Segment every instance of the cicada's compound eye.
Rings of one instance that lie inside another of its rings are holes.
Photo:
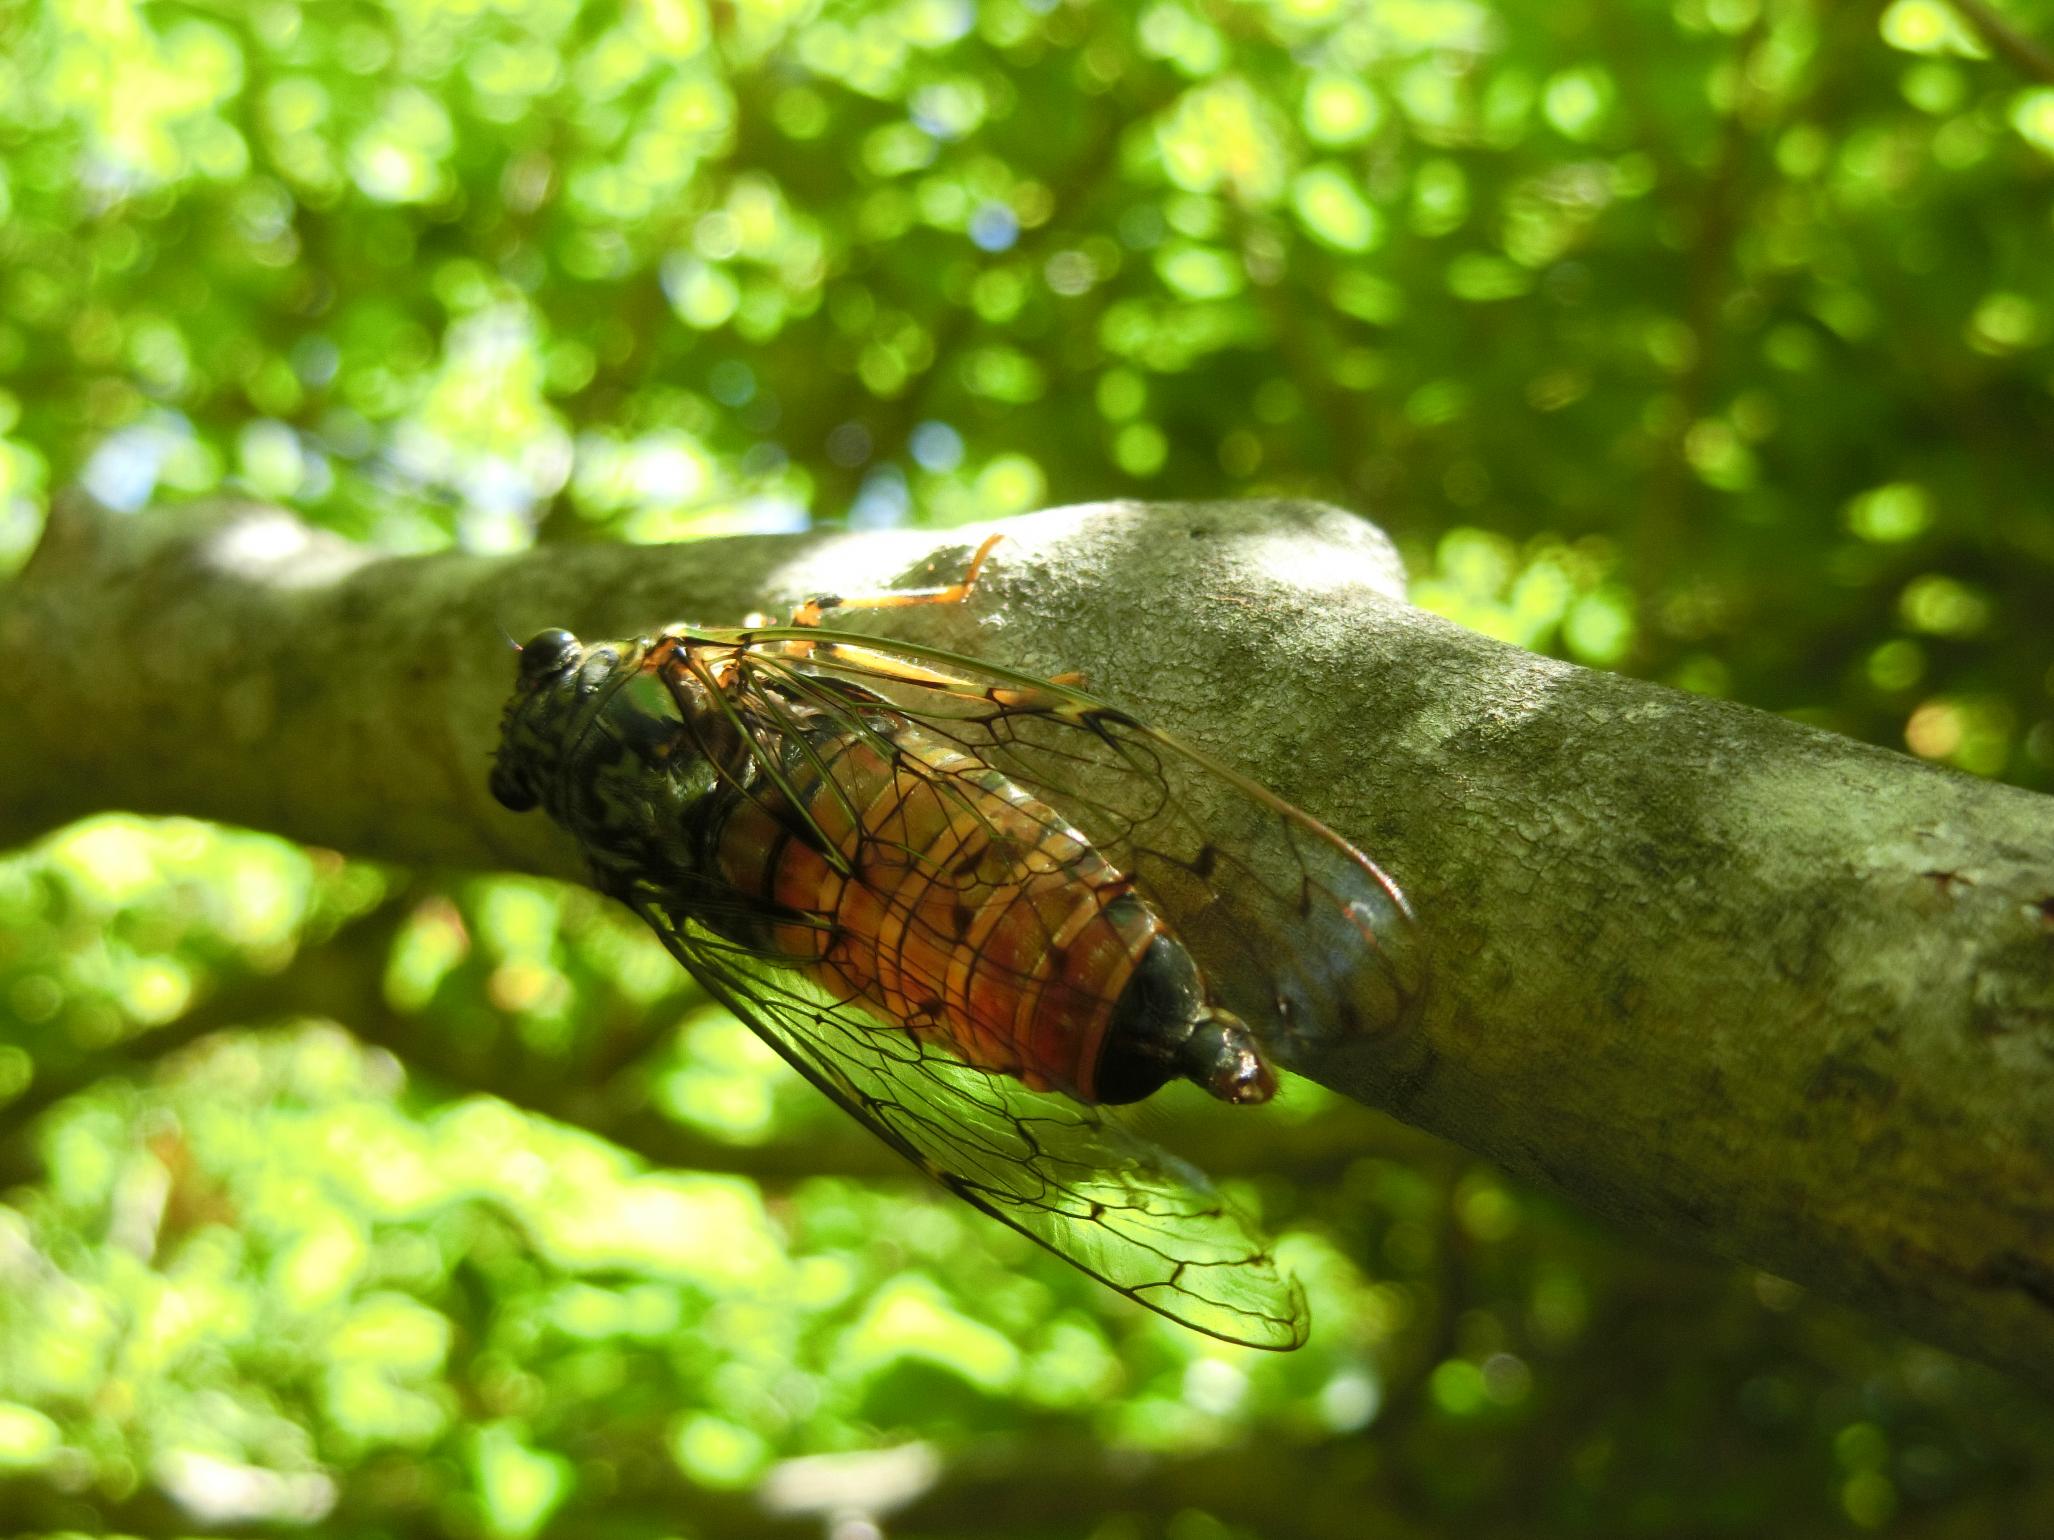
[[[555,731],[567,706],[576,700],[565,688],[566,675],[586,657],[586,649],[569,630],[550,627],[535,634],[520,650],[517,687],[505,706],[501,739],[489,785],[496,799],[513,812],[523,812],[537,806],[555,763]]]
[[[497,801],[511,812],[520,813],[527,812],[539,804],[539,796],[525,774],[503,762],[493,769],[489,782],[490,790]]]
[[[559,673],[582,652],[582,647],[575,635],[563,628],[549,628],[538,633],[522,648],[519,668],[522,679],[527,682],[536,682]]]

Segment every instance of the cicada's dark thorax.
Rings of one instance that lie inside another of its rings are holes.
[[[709,862],[732,890],[762,899],[765,912],[748,938],[839,995],[863,1000],[890,1022],[943,1038],[966,1062],[1016,1075],[1034,1089],[1056,1087],[1086,1100],[1135,1100],[1179,1072],[1167,1053],[1143,1051],[1157,1003],[1185,975],[1193,1005],[1197,973],[1160,920],[1080,831],[998,771],[883,709],[859,733],[838,716],[799,726],[775,747],[780,777],[761,773],[717,793],[702,810]]]

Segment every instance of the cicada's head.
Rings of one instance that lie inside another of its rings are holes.
[[[500,742],[490,780],[491,793],[511,811],[524,812],[551,801],[550,794],[595,700],[619,674],[622,660],[618,646],[586,646],[567,630],[552,628],[539,632],[521,650],[516,686],[503,712]]]

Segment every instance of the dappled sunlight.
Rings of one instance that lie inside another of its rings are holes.
[[[143,535],[163,505],[218,495],[291,506],[236,519],[204,551],[221,570],[326,582],[377,556],[841,530],[793,556],[769,587],[789,596],[910,569],[940,529],[1110,498],[1310,498],[1369,514],[1403,554],[1412,602],[1505,643],[1779,711],[1973,774],[2054,785],[2054,683],[2045,624],[2054,558],[2054,96],[2047,17],[2022,4],[1839,7],[1704,0],[1496,8],[1467,0],[964,0],[159,6],[45,0],[0,20],[0,570],[28,562],[58,490],[77,485]],[[1790,1285],[1645,1252],[1462,1156],[1300,1083],[1258,1114],[1151,1100],[1132,1124],[1199,1160],[1273,1232],[1317,1325],[1295,1355],[1229,1348],[1146,1314],[961,1203],[925,1188],[692,982],[633,916],[588,890],[524,879],[405,873],[190,820],[100,817],[0,859],[0,1511],[26,1531],[663,1536],[840,1523],[848,1533],[1172,1535],[1421,1533],[2040,1533],[2054,1507],[2054,1422],[2006,1382],[1804,1300]],[[1310,598],[1378,576],[1280,534],[1245,553],[1275,583]],[[1096,595],[1116,627],[1175,596]],[[149,667],[148,632],[110,639],[108,667]],[[1527,659],[1532,711],[1572,671]]]
[[[41,1032],[133,1040],[143,1067],[132,1083],[77,1081],[32,1127],[39,1181],[1,1206],[0,1466],[102,1484],[133,1455],[137,1409],[153,1407],[150,1480],[197,1522],[317,1522],[353,1500],[337,1475],[368,1459],[435,1456],[507,1534],[527,1533],[590,1494],[590,1470],[561,1451],[578,1417],[615,1427],[617,1386],[647,1386],[675,1479],[711,1490],[749,1486],[824,1443],[850,1414],[946,1433],[962,1407],[1021,1403],[1097,1423],[1113,1443],[1190,1453],[1226,1446],[1297,1396],[1276,1359],[1234,1350],[1245,1370],[1196,1369],[1217,1351],[1123,1303],[987,1221],[909,1185],[749,1178],[749,1152],[801,1140],[800,1168],[835,1165],[837,1141],[859,1138],[732,1018],[682,993],[672,965],[651,971],[643,932],[587,895],[524,879],[412,896],[272,840],[181,821],[106,820],[80,826],[0,870],[8,931],[38,972],[0,978],[8,1000],[32,1000],[28,976],[63,978]],[[657,1109],[731,1152],[734,1174],[654,1170],[628,1148],[496,1097],[444,1089],[482,1022],[560,1008],[525,997],[494,1002],[510,966],[544,967],[580,992],[588,1024],[544,1036],[519,1028],[493,1053],[516,1095],[534,1097],[607,1039],[603,1022],[659,1004],[647,1070],[630,1071]],[[107,988],[95,1016],[80,1014],[104,969],[102,936],[129,933],[142,971],[183,968],[193,931],[161,928],[170,911],[214,938],[193,1010],[235,993],[240,972],[292,974],[295,954],[365,971],[357,1020],[264,1027],[226,1015],[193,1041],[178,1010]],[[1109,1396],[1155,1380],[1175,1431],[1129,1422]],[[1337,1338],[1317,1384],[1361,1376],[1362,1347]],[[1342,1254],[1327,1251],[1319,1290],[1351,1286]],[[34,1076],[66,1073],[63,1052],[37,1053]],[[67,928],[64,914],[87,903],[93,929]],[[353,926],[391,940],[352,951]],[[395,1037],[383,1011],[405,1012],[410,1036]],[[153,1030],[184,1044],[157,1059]],[[83,1418],[45,1409],[91,1400]],[[934,1404],[934,1375],[960,1388]],[[16,1094],[62,1090],[33,1077]]]
[[[1529,648],[1561,652],[1592,666],[1615,666],[1629,656],[1635,626],[1630,593],[1612,577],[1619,560],[1606,542],[1592,538],[1573,547],[1554,540],[1538,540],[1523,553],[1502,536],[1471,528],[1457,528],[1440,538],[1432,568],[1414,573],[1412,601],[1476,631]]]

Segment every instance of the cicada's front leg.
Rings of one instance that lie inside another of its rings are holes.
[[[992,534],[978,547],[961,578],[953,584],[935,588],[892,591],[853,597],[817,595],[794,608],[789,623],[796,626],[817,627],[823,624],[826,616],[836,610],[881,609],[964,602],[971,594],[991,552],[1004,538],[1003,534]]]
[[[1002,532],[987,537],[974,553],[962,576],[953,584],[925,589],[895,590],[860,596],[815,596],[796,606],[788,624],[810,628],[822,627],[836,611],[901,608],[938,604],[963,603],[970,597],[994,548],[1005,538]],[[1073,688],[1084,686],[1086,677],[1082,671],[1070,671],[1050,676],[1048,683]]]

